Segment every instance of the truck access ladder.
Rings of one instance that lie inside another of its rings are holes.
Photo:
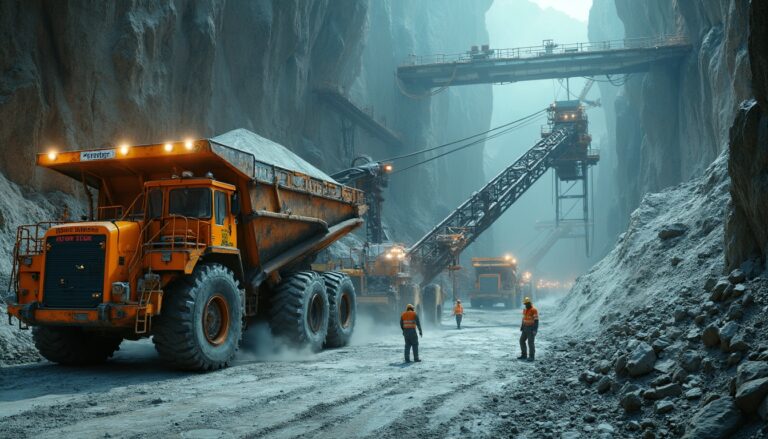
[[[451,264],[457,251],[461,251],[471,244],[484,231],[492,224],[554,164],[562,146],[572,143],[571,137],[577,134],[575,129],[568,125],[554,130],[538,142],[514,163],[499,174],[479,191],[474,194],[407,251],[412,265],[422,275],[421,282],[422,287],[428,284],[442,271]],[[453,235],[455,230],[462,230],[462,239],[456,240],[450,245],[445,245],[445,237]]]

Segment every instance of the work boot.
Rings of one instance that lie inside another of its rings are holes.
[[[410,359],[405,359],[404,363],[405,362],[406,363],[410,363],[411,362]]]
[[[516,358],[519,360],[526,360],[528,357],[525,355],[520,355],[520,356]]]
[[[528,361],[533,362],[534,360],[534,356],[530,356],[528,359]]]
[[[417,358],[413,361],[416,362],[420,362],[423,361]]]

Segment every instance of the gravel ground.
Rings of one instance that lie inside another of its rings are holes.
[[[112,361],[97,368],[68,368],[45,363],[0,367],[0,437],[273,437],[460,437],[468,430],[485,437],[493,433],[493,420],[484,421],[487,403],[501,398],[520,383],[519,379],[546,362],[548,338],[545,334],[538,341],[541,363],[516,362],[520,315],[518,311],[469,309],[462,330],[457,330],[445,320],[441,329],[427,329],[421,342],[423,363],[402,364],[402,338],[395,322],[390,328],[361,322],[351,347],[326,351],[314,355],[290,351],[264,353],[256,349],[246,349],[232,368],[207,374],[192,374],[170,371],[160,364],[150,342],[125,342]],[[542,307],[543,324],[546,325],[547,307]],[[248,335],[260,339],[259,333]]]

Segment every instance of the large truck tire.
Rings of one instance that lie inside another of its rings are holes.
[[[349,343],[353,333],[357,315],[357,309],[356,296],[354,286],[349,276],[339,272],[326,272],[322,274],[328,298],[329,308],[328,328],[325,343],[326,347],[334,348],[346,346]]]
[[[123,338],[115,335],[105,335],[83,331],[81,328],[71,327],[56,327],[41,326],[33,328],[33,339],[38,352],[49,361],[65,365],[89,365],[102,363],[112,356],[119,348]]]
[[[329,304],[324,279],[317,273],[310,271],[303,271],[294,273],[284,278],[277,287],[272,299],[270,322],[271,329],[274,334],[297,346],[307,346],[315,352],[322,350],[328,331],[329,313]]]
[[[199,265],[191,275],[178,279],[166,292],[161,315],[153,321],[153,342],[162,359],[174,367],[186,370],[206,371],[220,369],[228,366],[233,360],[241,342],[243,325],[243,299],[242,294],[232,272],[221,264],[213,263]]]

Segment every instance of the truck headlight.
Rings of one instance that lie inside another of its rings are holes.
[[[125,303],[129,301],[130,297],[130,287],[129,283],[125,282],[115,282],[112,284],[111,297],[111,301],[114,303]]]

